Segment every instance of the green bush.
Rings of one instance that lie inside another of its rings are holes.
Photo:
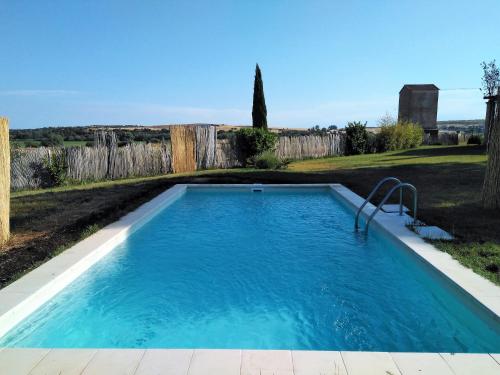
[[[49,133],[47,138],[41,141],[41,145],[46,147],[63,146],[64,144],[64,139],[62,135],[54,133]]]
[[[365,153],[376,153],[377,151],[377,138],[376,134],[369,132],[367,132],[367,141],[365,149]]]
[[[467,144],[472,145],[481,145],[482,143],[482,138],[478,135],[472,135],[468,138],[467,143]]]
[[[366,151],[368,139],[368,134],[366,130],[366,122],[364,125],[360,122],[351,122],[347,124],[345,129],[346,133],[346,155],[364,154]]]
[[[35,141],[31,141],[29,140],[24,142],[24,147],[27,148],[34,148],[38,147],[39,143]]]
[[[246,162],[250,159],[262,154],[266,151],[274,151],[278,137],[277,134],[273,133],[261,128],[242,128],[237,133],[237,142],[240,159]]]
[[[423,142],[424,134],[422,127],[417,124],[410,122],[400,122],[394,125],[388,125],[382,126],[380,131],[377,135],[376,147],[378,152],[392,151],[413,148],[420,146]]]
[[[51,153],[51,155],[44,160],[44,166],[47,170],[51,180],[52,185],[57,186],[63,185],[66,181],[66,175],[67,169],[65,157],[64,153]]]
[[[271,151],[265,151],[256,157],[255,162],[255,167],[259,169],[278,169],[282,167],[282,164],[279,158]]]

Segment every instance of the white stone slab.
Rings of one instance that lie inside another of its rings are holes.
[[[63,375],[80,375],[89,363],[98,350],[95,349],[55,349],[57,350],[52,350],[37,364],[29,374],[32,375],[50,375],[54,374]]]
[[[399,213],[399,204],[386,204],[382,206],[382,210],[386,212],[387,213],[392,213],[394,212]],[[409,209],[405,206],[403,204],[402,209],[403,213],[409,212]]]
[[[488,354],[478,354],[458,353],[454,354],[446,353],[441,353],[442,358],[444,359],[456,375],[476,374],[487,375],[500,375],[500,365]]]
[[[293,371],[293,367],[291,351],[285,350],[243,350],[241,360],[241,375],[259,375],[266,372],[285,374],[292,373]]]
[[[95,354],[82,373],[82,375],[99,375],[103,374],[110,375],[134,375],[145,352],[145,350],[139,349],[99,349]]]
[[[221,350],[195,349],[190,365],[188,375],[209,375],[213,374],[222,375],[240,375],[241,354],[241,350]]]
[[[292,351],[293,367],[295,375],[347,375],[347,371],[344,364],[340,351]]]
[[[6,348],[0,352],[0,374],[17,375],[26,375],[49,353],[50,349],[14,349]]]
[[[414,229],[417,234],[423,238],[434,240],[453,240],[454,238],[452,235],[440,228],[436,226],[416,226]]]
[[[441,374],[500,374],[500,366],[493,357],[500,359],[500,354],[390,353],[370,352],[296,351],[272,351],[262,350],[248,351],[244,357],[241,350],[212,350],[152,349],[146,350],[136,349],[20,349],[2,348],[0,352],[0,374],[16,375],[35,374],[81,374],[83,368],[83,374],[132,374],[195,375],[235,375],[247,373],[263,375],[270,374],[279,375],[382,374]],[[287,353],[291,353],[292,368]]]
[[[490,355],[500,366],[500,354],[496,353],[490,353]]]
[[[134,375],[187,375],[189,367],[194,351],[195,350],[175,349],[166,350],[160,349],[148,349],[144,355],[136,372]]]
[[[452,371],[449,367],[444,359],[437,353],[391,353],[392,356],[397,366],[403,375],[420,375],[418,374],[427,375],[425,374],[453,375]]]
[[[341,354],[349,375],[389,375],[387,374],[396,375],[401,375],[401,374],[390,354],[386,352],[348,352],[342,351]]]

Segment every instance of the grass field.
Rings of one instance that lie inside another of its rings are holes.
[[[28,139],[24,140],[11,140],[10,144],[14,147],[26,147],[26,142],[28,142],[40,146],[41,142],[41,141],[37,140]],[[87,142],[88,141],[64,141],[64,146],[68,147],[71,146],[85,146]]]
[[[419,218],[431,225],[437,225],[454,234],[457,239],[450,243],[436,243],[437,248],[448,252],[464,264],[500,285],[500,215],[495,211],[482,210],[480,203],[480,196],[486,160],[483,148],[475,146],[442,146],[379,154],[297,161],[290,164],[288,169],[283,171],[265,171],[248,169],[216,170],[203,171],[192,174],[140,178],[60,187],[42,190],[17,192],[12,195],[12,239],[7,246],[0,250],[0,285],[6,285],[20,275],[50,258],[75,242],[116,219],[176,183],[309,183],[332,182],[342,183],[360,195],[366,196],[377,181],[386,176],[394,176],[415,185],[419,192]]]
[[[483,149],[476,147],[469,147],[465,145],[459,147],[453,146],[446,146],[442,147],[430,146],[423,146],[419,148],[405,151],[395,151],[377,154],[372,154],[358,155],[346,157],[337,157],[299,161],[292,163],[289,167],[289,171],[308,172],[313,171],[315,172],[337,170],[335,169],[351,169],[366,168],[387,167],[407,165],[407,166],[424,165],[449,164],[481,164],[486,162],[486,157]]]

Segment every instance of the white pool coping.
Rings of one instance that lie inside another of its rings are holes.
[[[251,188],[256,186],[264,188],[300,188],[317,187],[332,188],[332,193],[345,202],[354,212],[365,200],[340,184],[183,184],[174,186],[120,219],[93,234],[6,287],[0,291],[0,337],[6,333],[74,280],[108,253],[131,233],[142,225],[167,206],[183,195],[187,188]],[[448,254],[440,251],[406,227],[407,216],[379,212],[371,224],[376,226],[418,256],[479,303],[496,321],[500,323],[500,288],[459,263]],[[317,353],[342,353],[343,363],[349,371],[345,358],[353,358],[353,363],[363,363],[363,358],[369,359],[368,363],[378,363],[378,359],[389,364],[396,362],[396,370],[403,374],[397,363],[406,361],[405,353],[339,352],[287,351],[263,351],[252,351],[258,357],[274,358],[273,353],[289,352],[292,359],[292,353],[311,353],[311,359],[322,355]],[[18,356],[26,357],[28,353],[46,353],[39,361],[51,355],[62,360],[51,360],[63,366],[65,355],[60,354],[61,349],[32,349],[0,348],[0,366],[4,363],[16,363]],[[94,352],[99,353],[106,350],[119,356],[129,357],[126,353],[137,353],[141,350],[117,349],[102,349]],[[464,355],[464,363],[484,362],[487,355]],[[437,356],[447,362],[444,355],[435,353],[407,353],[412,358],[421,358],[425,354],[437,360]],[[65,353],[85,357],[86,349],[69,349]],[[250,351],[211,351],[224,357],[234,352],[245,353]],[[161,358],[173,355],[174,351],[167,349],[161,349]],[[369,203],[364,210],[365,215],[370,213],[376,208]],[[498,365],[500,358],[496,353],[488,356]],[[197,358],[209,350],[194,350],[193,355],[199,353]],[[296,371],[293,367],[290,373],[320,373],[318,372]],[[143,351],[143,356],[153,350]],[[112,354],[102,358],[114,358]],[[346,373],[362,373],[355,370]],[[479,362],[472,358],[483,358]],[[408,359],[408,363],[413,363],[413,359]]]
[[[498,375],[500,371],[500,356],[486,354],[411,353],[328,351],[248,350],[176,349],[6,349],[0,351],[0,369],[2,374],[11,375],[92,374],[107,375],[119,374],[140,375],[160,374],[165,375],[336,375],[365,375],[369,374],[396,375],[431,374],[442,375],[466,374],[483,375]]]

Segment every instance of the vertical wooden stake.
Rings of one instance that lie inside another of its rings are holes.
[[[0,117],[0,245],[3,245],[9,238],[9,227],[10,205],[10,149],[9,138],[8,119],[6,118]]]

